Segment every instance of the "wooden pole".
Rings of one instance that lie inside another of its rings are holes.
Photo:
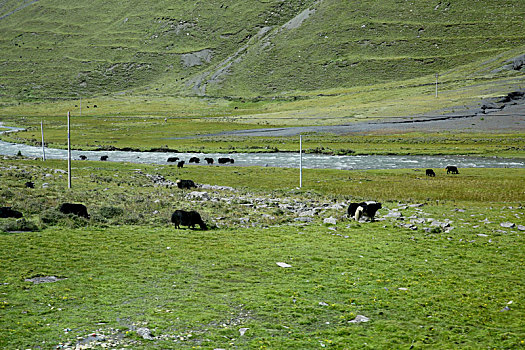
[[[45,153],[44,135],[43,128],[43,122],[41,119],[41,133],[42,145],[43,161],[45,161],[46,160]]]
[[[438,78],[439,74],[437,72],[435,75],[436,79],[435,92],[435,96],[437,99],[438,95]]]
[[[300,166],[300,172],[299,187],[302,188],[302,135],[300,135]]]
[[[71,188],[71,152],[70,133],[70,113],[68,110],[67,117],[67,128],[68,150],[68,188]]]

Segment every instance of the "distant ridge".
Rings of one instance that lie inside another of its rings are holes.
[[[131,93],[173,96],[258,97],[293,96],[313,91],[327,95],[336,90],[423,78],[431,84],[435,74],[454,74],[454,80],[520,77],[524,75],[523,65],[513,69],[506,62],[525,53],[525,1],[515,0],[395,1],[283,0],[252,1],[244,0],[175,1],[162,0],[155,2],[104,0],[55,2],[48,0],[17,1],[4,0],[0,8],[5,12],[0,17],[0,100],[33,101]]]

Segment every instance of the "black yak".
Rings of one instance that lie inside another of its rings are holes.
[[[180,179],[176,181],[177,187],[181,189],[191,189],[192,187],[195,188],[197,187],[194,182],[193,180],[180,180]]]
[[[63,203],[58,210],[64,214],[72,214],[89,219],[89,215],[86,206],[82,204],[70,203]]]
[[[360,203],[351,203],[348,208],[348,213],[349,217],[353,217],[358,222],[362,215],[369,217],[374,222],[374,217],[377,211],[382,207],[381,203],[375,202],[362,202]]]
[[[447,171],[447,174],[451,173],[454,174],[459,174],[458,168],[455,166],[448,166],[444,169]]]
[[[12,207],[0,207],[0,218],[19,218],[23,217],[23,214],[20,212],[11,208]]]
[[[435,177],[435,171],[434,173],[433,169],[426,169],[426,176]]]
[[[179,229],[181,225],[187,226],[193,229],[195,225],[199,225],[202,231],[207,229],[206,225],[203,221],[199,213],[195,211],[176,210],[171,217],[171,221],[175,226],[175,228]]]
[[[218,163],[221,164],[231,163],[232,164],[234,163],[234,159],[230,158],[218,158]]]

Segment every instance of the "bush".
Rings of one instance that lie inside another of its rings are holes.
[[[99,211],[100,216],[101,216],[107,219],[113,218],[117,216],[121,216],[124,212],[122,208],[109,206],[105,206],[100,208]]]
[[[0,223],[0,231],[8,232],[19,231],[28,231],[30,232],[39,230],[38,226],[32,222],[25,219],[26,218],[21,218],[19,219],[10,219]]]
[[[65,215],[56,209],[47,209],[41,213],[40,218],[41,222],[47,225],[48,225],[52,226],[57,224],[65,219]]]
[[[88,226],[89,220],[82,217],[77,216],[73,214],[69,214],[65,215],[55,208],[47,209],[48,210],[43,211],[40,217],[40,220],[44,226],[65,226],[73,228],[83,227]]]

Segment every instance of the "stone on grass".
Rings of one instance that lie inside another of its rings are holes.
[[[289,268],[293,266],[283,262],[277,262],[276,264],[281,267],[285,268]]]
[[[67,278],[61,278],[54,276],[36,276],[36,277],[25,279],[26,282],[31,282],[35,284],[46,283],[51,283],[66,279]]]
[[[325,218],[323,221],[324,224],[329,224],[336,225],[337,223],[337,219],[332,217],[328,217],[330,218]]]
[[[369,318],[365,316],[361,315],[357,315],[353,320],[348,321],[348,323],[356,323],[369,322]]]
[[[510,222],[504,222],[499,224],[501,225],[499,226],[506,228],[514,228],[515,226],[515,224]]]
[[[136,331],[138,335],[144,339],[149,340],[154,340],[154,338],[151,333],[151,331],[147,328],[140,328]]]
[[[201,200],[209,200],[210,198],[208,192],[193,191],[189,193],[188,196],[190,198]]]

